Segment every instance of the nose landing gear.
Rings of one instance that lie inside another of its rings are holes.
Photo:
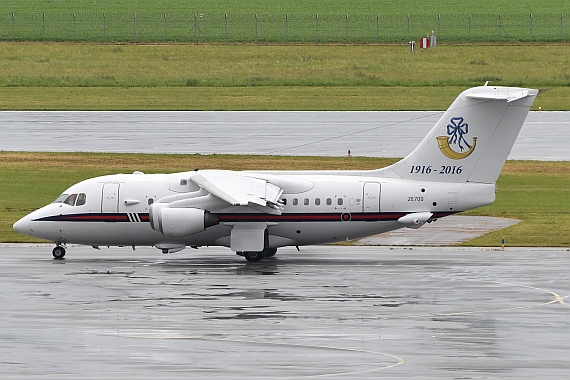
[[[66,253],[66,251],[64,247],[60,245],[58,245],[53,249],[52,254],[54,258],[54,259],[59,260],[63,259]]]

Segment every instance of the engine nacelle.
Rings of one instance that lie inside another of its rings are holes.
[[[149,219],[151,228],[157,231],[161,230],[159,226],[159,217],[163,208],[168,206],[168,204],[164,203],[153,203],[149,208]]]
[[[161,207],[153,207],[159,205],[152,205],[150,218],[151,222],[151,227],[156,230],[167,236],[182,237],[190,235],[204,231],[207,228],[219,224],[219,217],[203,209],[191,208],[171,208],[163,206]]]

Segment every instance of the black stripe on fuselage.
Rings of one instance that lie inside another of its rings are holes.
[[[367,221],[373,222],[382,221],[394,221],[408,214],[407,212],[361,213],[335,212],[337,213],[287,213],[279,215],[275,215],[251,213],[237,213],[217,214],[221,223],[236,222],[312,222]],[[33,221],[83,222],[125,222],[129,223],[138,222],[149,222],[149,213],[85,213],[83,214],[75,214],[57,215],[36,219]],[[433,214],[432,218],[438,218],[450,215],[455,213],[447,213],[437,212]]]

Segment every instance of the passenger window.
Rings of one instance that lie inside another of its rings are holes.
[[[76,206],[80,206],[85,204],[86,202],[86,194],[84,193],[80,193],[77,198]]]
[[[282,199],[281,200],[282,204],[285,205],[287,204],[287,200],[288,199],[284,198]]]
[[[315,205],[319,206],[320,204],[320,198],[316,198],[315,201]]]
[[[72,194],[67,197],[67,199],[62,203],[67,204],[71,206],[74,206],[77,196],[77,194]]]
[[[309,205],[309,200],[310,199],[306,198],[304,200],[304,205]]]
[[[154,199],[153,198],[149,198],[148,200],[148,204],[149,206],[153,204],[154,203]]]
[[[331,198],[327,198],[326,203],[328,205],[332,205],[332,199]]]
[[[340,205],[343,205],[343,198],[338,198],[337,202],[339,206]]]
[[[298,199],[297,198],[293,198],[293,203],[292,201],[293,205],[298,205]]]

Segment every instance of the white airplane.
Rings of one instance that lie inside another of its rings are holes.
[[[252,262],[274,256],[278,247],[310,245],[350,240],[406,227],[415,228],[452,214],[493,203],[495,199],[495,184],[538,91],[532,89],[489,86],[485,85],[462,92],[415,150],[399,162],[381,169],[362,171],[252,171],[200,170],[170,174],[146,174],[139,172],[98,177],[83,181],[70,187],[52,203],[22,218],[14,224],[14,229],[20,233],[56,242],[52,254],[57,260],[64,257],[66,244],[90,245],[97,248],[104,246],[153,246],[165,253],[178,252],[186,247],[225,246]]]

